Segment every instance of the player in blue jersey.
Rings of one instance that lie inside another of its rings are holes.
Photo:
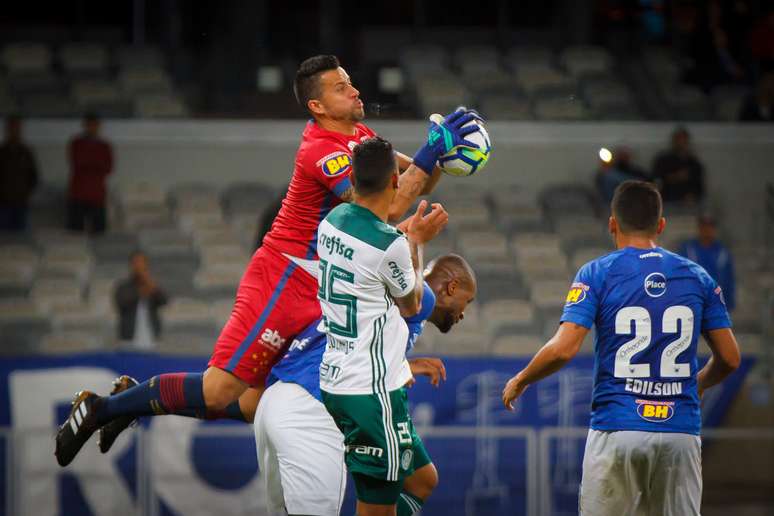
[[[609,225],[617,250],[588,263],[580,269],[569,291],[558,331],[523,370],[510,379],[503,391],[503,401],[508,409],[529,385],[559,370],[577,353],[591,326],[596,325],[594,385],[591,412],[591,426],[586,443],[580,498],[581,515],[606,516],[637,515],[682,516],[699,515],[701,499],[700,399],[704,390],[720,382],[739,366],[740,355],[720,288],[704,269],[689,260],[657,246],[656,239],[665,227],[660,194],[652,184],[627,180],[616,189],[612,202]],[[697,360],[698,334],[703,334],[713,354],[708,363],[699,371]]]
[[[343,499],[346,477],[343,436],[321,401],[319,370],[327,340],[315,323],[299,334],[286,355],[271,371],[266,389],[258,406],[254,422],[259,465],[265,481],[270,514],[338,515]],[[464,317],[464,310],[476,295],[475,275],[465,260],[455,255],[445,255],[430,263],[426,269],[424,290],[420,313],[405,320],[409,330],[407,352],[412,348],[426,321],[430,321],[445,333]],[[438,482],[438,474],[412,425],[414,473],[405,479],[397,507],[397,516],[405,516],[417,513]],[[413,376],[424,375],[436,386],[446,377],[443,363],[438,358],[413,358],[409,360]],[[363,446],[357,453],[378,455],[382,450]]]

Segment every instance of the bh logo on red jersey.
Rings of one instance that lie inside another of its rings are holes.
[[[286,339],[282,338],[278,331],[267,328],[261,336],[261,340],[276,349],[280,349],[286,341]]]
[[[637,414],[643,419],[650,422],[658,423],[667,421],[673,417],[674,413],[674,402],[668,402],[645,400],[637,399]]]
[[[350,170],[351,166],[351,158],[346,152],[336,152],[325,157],[320,160],[321,168],[323,172],[326,176],[333,177],[344,173]]]

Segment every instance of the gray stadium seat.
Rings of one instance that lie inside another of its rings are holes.
[[[483,96],[479,102],[479,108],[481,113],[489,120],[530,120],[534,119],[531,102],[528,99],[511,95],[501,94]]]
[[[607,50],[601,47],[585,45],[567,47],[560,55],[560,61],[563,67],[572,75],[577,77],[589,73],[605,72],[611,69],[613,65],[613,58]]]
[[[537,335],[531,334],[504,334],[494,339],[491,349],[491,355],[498,357],[526,357],[533,356],[545,343],[544,339]]]
[[[10,75],[25,74],[41,72],[47,71],[51,65],[52,56],[50,51],[47,46],[41,43],[20,42],[6,45],[0,53],[0,58],[3,64]]]
[[[60,49],[59,56],[60,63],[68,75],[82,77],[102,77],[107,75],[108,71],[108,53],[106,48],[102,45],[94,43],[70,43],[65,45]]]
[[[590,118],[591,114],[584,104],[572,96],[562,96],[560,97],[548,98],[540,99],[535,102],[534,111],[537,119],[541,120],[564,121],[585,120]]]
[[[172,93],[155,93],[151,94],[143,94],[138,96],[135,101],[135,111],[138,116],[145,118],[179,118],[186,117],[190,115],[189,109],[184,101],[179,95]]]
[[[551,49],[543,46],[527,45],[512,47],[507,53],[504,59],[505,63],[515,72],[522,66],[539,65],[550,65],[553,59],[553,53]]]
[[[65,95],[51,94],[42,93],[42,94],[23,95],[21,102],[21,111],[24,116],[31,117],[50,117],[54,118],[63,117],[72,117],[81,114],[81,111],[71,98]]]
[[[676,85],[665,92],[668,102],[680,120],[706,120],[712,118],[712,114],[709,102],[707,96],[699,89],[693,86],[681,85]]]
[[[230,185],[225,189],[222,195],[224,209],[226,213],[232,216],[236,214],[249,214],[254,220],[255,225],[263,207],[271,203],[275,198],[277,194],[272,188],[264,184],[255,182],[238,182]]]

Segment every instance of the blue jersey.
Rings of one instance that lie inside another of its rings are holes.
[[[296,383],[309,392],[312,396],[321,401],[321,396],[319,384],[319,370],[327,340],[326,335],[318,329],[319,319],[296,336],[287,353],[272,369],[267,382],[267,387],[279,380],[288,383]],[[407,352],[413,348],[417,338],[422,332],[425,322],[434,309],[436,300],[433,292],[425,281],[421,308],[418,314],[405,320],[409,330],[409,335],[407,345]]]
[[[611,253],[585,264],[579,271],[569,291],[561,321],[575,323],[587,328],[596,325],[594,383],[592,399],[591,428],[603,431],[630,430],[699,434],[701,422],[697,383],[697,343],[700,332],[730,327],[731,323],[720,288],[704,269],[687,259],[660,248],[642,249],[628,247]]]

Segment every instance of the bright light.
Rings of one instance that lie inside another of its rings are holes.
[[[599,157],[602,161],[606,163],[610,163],[612,160],[612,156],[613,158],[611,151],[604,147],[602,147],[599,151]]]

